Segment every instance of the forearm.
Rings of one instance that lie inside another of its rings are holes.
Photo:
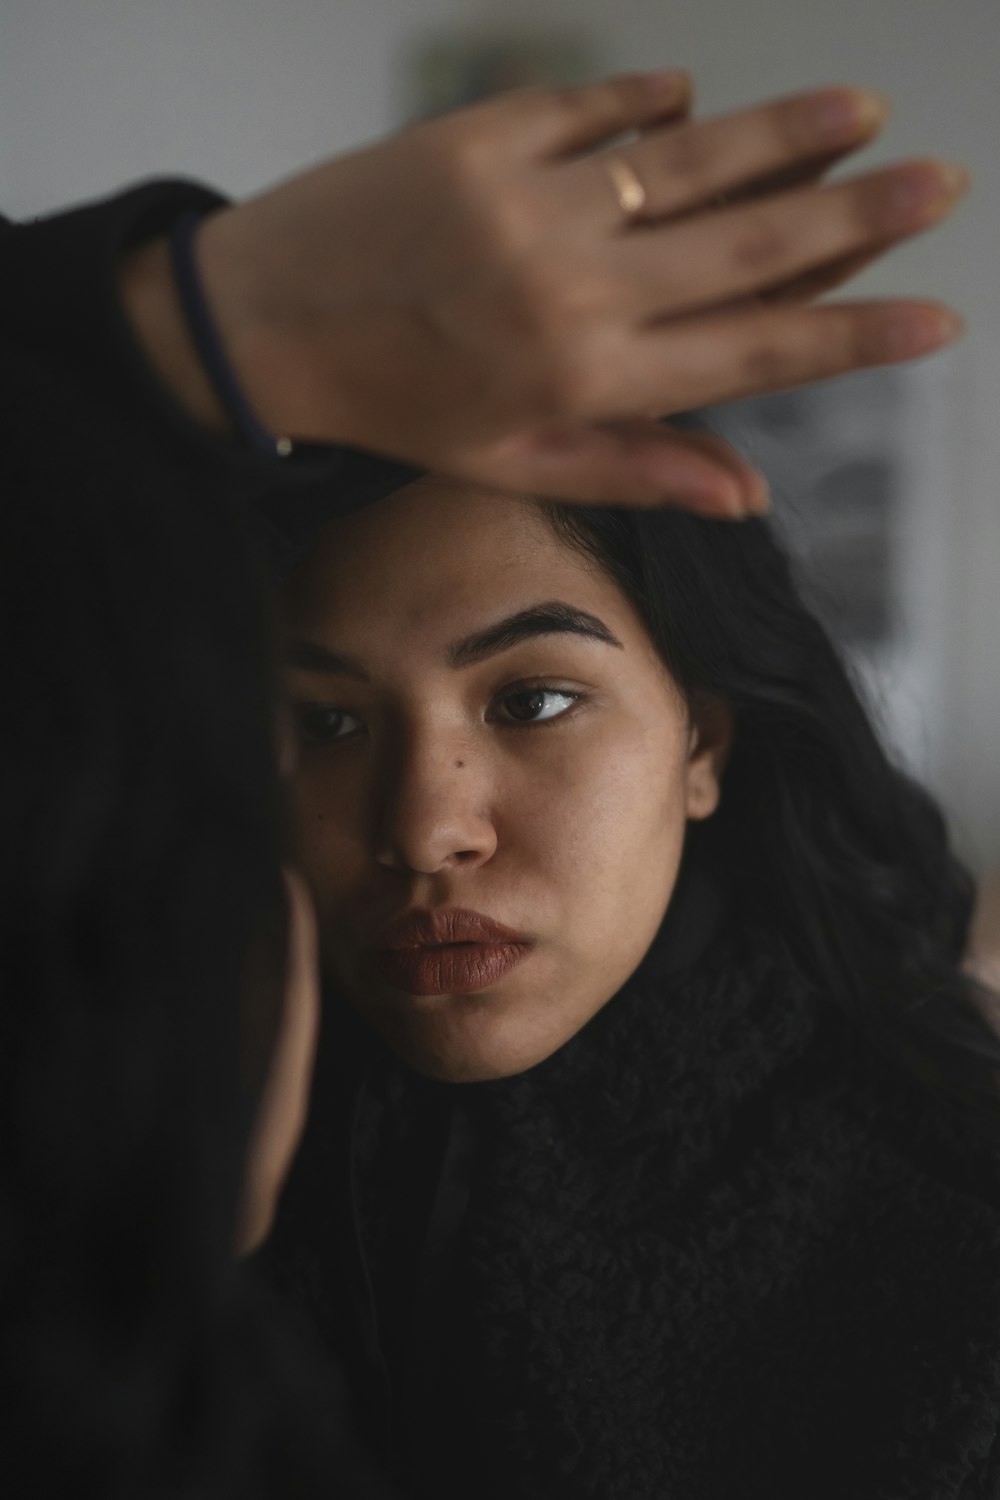
[[[39,445],[69,445],[77,456],[81,502],[93,482],[129,483],[139,504],[146,490],[225,493],[263,513],[277,566],[287,566],[330,515],[372,499],[405,481],[407,467],[336,445],[298,448],[290,460],[262,455],[241,444],[229,430],[181,320],[166,265],[165,239],[181,213],[209,213],[224,203],[220,196],[194,183],[160,180],[0,233],[0,326],[4,335],[4,364],[15,399],[0,415],[5,443],[5,484],[21,481]],[[85,432],[98,426],[100,442],[86,443]],[[129,301],[133,298],[142,309],[136,319]]]

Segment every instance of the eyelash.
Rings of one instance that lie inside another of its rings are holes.
[[[570,700],[569,706],[545,719],[513,720],[509,719],[502,722],[520,727],[528,727],[539,724],[555,722],[571,712],[574,706],[584,700],[584,694],[578,691],[570,690],[545,684],[535,684],[528,686],[515,686],[514,691],[506,690],[499,698],[500,703],[506,703],[513,699],[522,698],[553,696]]]
[[[541,719],[522,719],[509,718],[497,720],[507,727],[526,728],[552,724],[566,717],[587,696],[582,692],[545,684],[515,685],[496,696],[495,703],[505,704],[517,699],[552,696],[570,700],[567,706],[556,713]],[[306,743],[317,747],[334,743],[345,743],[353,739],[359,731],[352,731],[347,734],[326,734],[324,729],[317,733],[309,724],[310,717],[326,718],[335,717],[341,720],[358,717],[345,710],[321,704],[299,701],[292,706],[301,737]]]

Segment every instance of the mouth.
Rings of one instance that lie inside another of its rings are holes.
[[[533,945],[525,937],[479,913],[448,908],[431,911],[411,911],[391,924],[381,935],[372,955],[378,972],[395,988],[414,996],[471,993],[494,986],[527,957]]]
[[[376,965],[383,977],[395,988],[416,996],[475,992],[496,984],[523,960],[529,952],[529,945],[491,946],[470,943],[429,946],[402,950],[383,950],[375,954]]]

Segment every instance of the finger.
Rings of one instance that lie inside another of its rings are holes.
[[[825,293],[842,285],[880,257],[889,248],[899,241],[894,239],[883,243],[872,251],[844,257],[816,270],[794,278],[772,289],[768,289],[759,294],[757,300],[759,305],[796,304],[813,301]]]
[[[848,257],[876,251],[877,247],[929,227],[947,217],[967,188],[968,176],[960,167],[928,160],[908,163],[843,182],[788,192],[762,201],[701,215],[639,235],[624,235],[615,245],[613,262],[622,298],[618,309],[633,317],[674,317],[746,297]]]
[[[509,442],[485,455],[477,455],[452,470],[456,478],[483,481],[517,492],[587,503],[647,506],[671,505],[714,519],[738,519],[767,509],[767,485],[762,476],[722,439],[713,434],[676,431],[653,419],[637,419],[603,425],[551,428]]]
[[[749,462],[747,458],[719,435],[703,430],[678,430],[668,426],[660,419],[655,419],[660,432],[669,431],[676,440],[677,447],[685,446],[693,453],[701,453],[730,472],[739,484],[745,509],[750,513],[759,514],[770,510],[770,488],[765,476]]]
[[[842,283],[877,258],[897,240],[885,242],[870,252],[844,258],[818,270],[801,275],[775,287],[717,306],[716,312],[742,310],[778,301],[808,301]],[[830,167],[843,156],[844,152],[837,152],[804,167],[791,169],[759,182],[745,189],[719,196],[713,203],[713,208],[729,207],[770,193],[818,183]]]
[[[717,196],[716,207],[734,206],[797,188],[818,185],[830,169],[846,157],[855,147],[850,146],[824,153],[801,164],[760,178],[745,186]]]
[[[646,130],[657,123],[684,114],[690,109],[692,93],[691,76],[681,69],[648,73],[621,75],[578,87],[559,89],[529,89],[513,91],[478,106],[481,120],[502,122],[506,144],[520,155],[555,158],[595,148],[622,133]]]
[[[934,352],[960,336],[963,321],[946,306],[928,301],[900,300],[827,304],[822,306],[765,308],[676,321],[648,334],[643,357],[636,355],[614,373],[615,410],[604,413],[608,418],[638,410],[670,413],[800,386],[866,367],[902,362]]]
[[[692,120],[649,133],[617,151],[641,180],[647,196],[642,216],[647,221],[688,212],[723,193],[731,194],[821,159],[842,155],[872,141],[888,117],[888,102],[866,90],[839,87],[797,96],[709,120]],[[600,155],[574,165],[575,176],[589,175],[591,197],[600,190],[602,210],[612,223],[617,217],[596,171],[603,163]]]
[[[713,310],[713,314],[730,313],[779,304],[801,304],[813,301],[830,290],[836,289],[876,260],[900,240],[892,239],[882,243],[873,250],[841,258],[815,270],[793,278],[772,288],[766,289],[747,298],[737,299]]]
[[[827,172],[850,153],[853,147],[828,152],[806,162],[759,179],[744,187],[715,195],[709,205],[699,205],[693,212],[702,212],[706,206],[714,211],[735,206],[801,187],[815,186],[821,183]]]

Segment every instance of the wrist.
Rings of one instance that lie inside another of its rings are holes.
[[[192,213],[182,216],[171,232],[169,247],[172,273],[186,325],[205,373],[208,377],[236,435],[247,449],[272,457],[288,457],[292,451],[292,442],[287,435],[276,435],[264,426],[248,397],[234,366],[226,341],[222,336],[204,288],[197,240],[202,221],[200,216]]]
[[[331,306],[318,307],[306,293],[312,278],[296,254],[296,238],[279,216],[275,222],[266,197],[210,215],[199,228],[197,248],[201,287],[217,333],[242,393],[258,422],[271,433],[286,434],[296,441],[355,444],[360,438],[346,394],[351,390],[350,368],[341,374],[335,356],[342,353],[347,330],[331,331]]]
[[[167,238],[158,238],[128,251],[121,257],[118,276],[122,303],[133,332],[148,362],[178,404],[200,424],[219,432],[232,431],[231,423],[203,366],[187,325],[171,269],[169,248]]]

